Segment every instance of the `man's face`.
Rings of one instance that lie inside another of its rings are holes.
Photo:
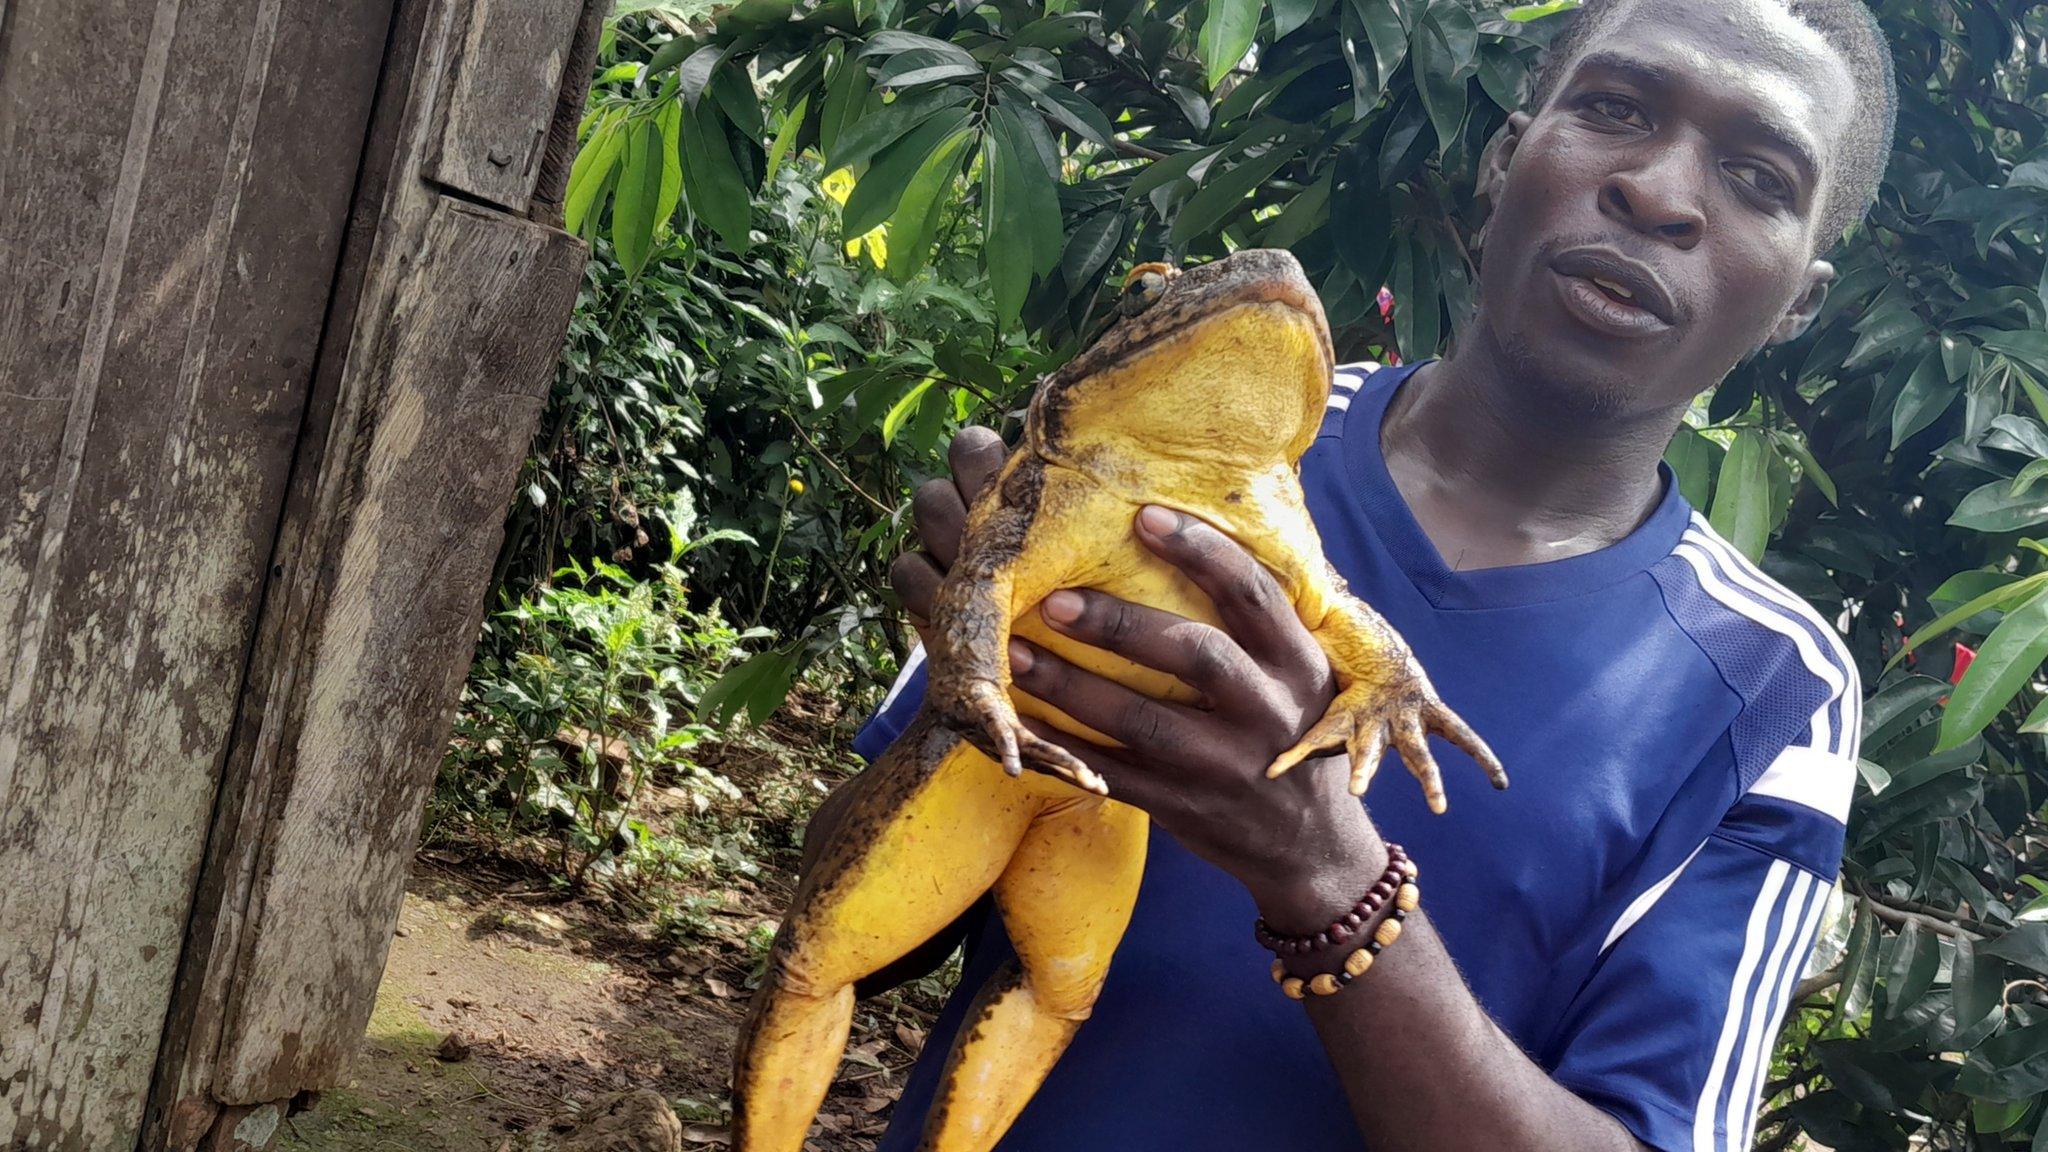
[[[1766,343],[1797,335],[1833,271],[1812,256],[1818,221],[1836,171],[1833,144],[1850,118],[1855,87],[1838,53],[1773,0],[1643,0],[1590,41],[1534,119],[1518,115],[1499,157],[1481,272],[1482,331],[1530,380],[1562,402],[1615,416],[1669,411],[1717,382],[1746,354]]]

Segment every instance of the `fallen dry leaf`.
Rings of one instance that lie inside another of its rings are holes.
[[[907,1023],[899,1021],[894,1025],[894,1032],[900,1046],[912,1056],[919,1056],[926,1039],[926,1035],[923,1030]]]
[[[731,1143],[731,1131],[727,1126],[696,1123],[684,1125],[682,1133],[684,1141],[695,1144],[704,1144],[727,1145]]]
[[[704,976],[706,986],[713,995],[722,999],[732,999],[736,994],[735,990],[729,984],[715,976]]]

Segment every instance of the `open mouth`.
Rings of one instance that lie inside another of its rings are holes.
[[[1672,328],[1675,310],[1670,297],[1650,268],[1607,249],[1581,248],[1563,253],[1552,267],[1560,279],[1568,309],[1586,325],[1612,335],[1645,336]]]

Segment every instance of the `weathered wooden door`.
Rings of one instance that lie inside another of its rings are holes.
[[[58,1152],[267,1145],[277,1103],[339,1077],[369,1011],[424,796],[472,644],[498,530],[580,277],[584,248],[552,225],[598,13],[582,0],[0,0],[0,1148]]]

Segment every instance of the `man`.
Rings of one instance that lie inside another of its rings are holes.
[[[1531,111],[1514,114],[1487,163],[1479,312],[1447,360],[1341,371],[1323,432],[1301,466],[1310,506],[1333,564],[1410,642],[1445,699],[1493,745],[1515,780],[1502,795],[1439,741],[1452,809],[1434,818],[1403,773],[1383,770],[1363,807],[1347,795],[1342,764],[1311,765],[1271,782],[1260,771],[1318,716],[1332,692],[1329,670],[1262,568],[1210,526],[1159,508],[1142,512],[1132,530],[1217,600],[1217,630],[1083,590],[1054,593],[1040,608],[1056,630],[1188,680],[1212,705],[1195,709],[1146,700],[1019,641],[1011,653],[1017,685],[1125,744],[1120,751],[1062,740],[1155,821],[1146,877],[1134,918],[1091,1017],[1001,1146],[1004,1150],[1733,1149],[1749,1146],[1774,1036],[1819,925],[1841,855],[1859,728],[1859,678],[1831,626],[1737,555],[1686,506],[1659,460],[1688,402],[1754,350],[1805,331],[1834,272],[1823,255],[1872,201],[1889,149],[1896,106],[1889,57],[1869,13],[1856,0],[1591,0],[1550,52]],[[1260,914],[1280,932],[1312,932],[1351,904],[1385,869],[1393,841],[1422,866],[1423,910],[1369,972],[1335,995],[1292,1002],[1276,992],[1250,924]],[[896,587],[920,616],[954,550],[965,505],[1001,463],[1001,445],[983,431],[955,442],[954,480],[920,492],[917,519],[930,555],[898,562]],[[881,1148],[912,1149],[963,1006],[1007,953],[998,919],[983,916],[961,987],[927,1045]],[[923,679],[916,663],[856,744],[872,758],[914,712]],[[836,797],[812,831],[822,836],[844,800]]]

